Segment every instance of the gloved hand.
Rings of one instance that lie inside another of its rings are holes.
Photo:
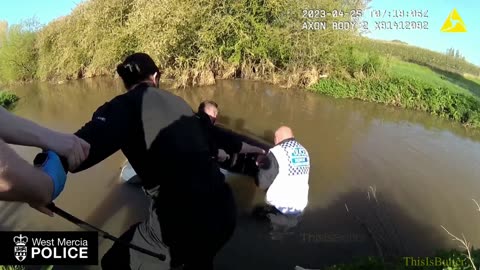
[[[38,154],[34,161],[35,166],[39,167],[42,171],[49,175],[52,180],[54,189],[53,188],[52,201],[56,199],[63,190],[66,180],[66,173],[59,156],[54,152],[50,150]]]

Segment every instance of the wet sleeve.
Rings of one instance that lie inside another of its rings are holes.
[[[242,143],[241,139],[235,136],[234,134],[215,126],[213,128],[214,139],[219,149],[222,149],[228,153],[238,153],[241,151],[242,147]]]
[[[90,121],[88,122],[74,134],[86,141],[90,144],[89,157],[75,170],[72,173],[83,171],[99,163],[122,148],[126,141],[130,130],[131,130],[132,116],[132,106],[127,101],[126,96],[117,96],[117,97],[98,108],[94,113]]]
[[[270,151],[267,155],[267,159],[265,163],[265,165],[260,168],[259,167],[259,172],[257,178],[257,184],[261,189],[266,190],[268,189],[275,179],[279,172],[279,166],[278,162],[275,157]]]

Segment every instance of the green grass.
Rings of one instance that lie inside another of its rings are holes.
[[[182,1],[170,0],[93,0],[82,2],[68,15],[40,27],[34,20],[11,26],[0,22],[0,82],[20,82],[34,79],[45,80],[64,80],[115,74],[115,67],[125,56],[133,52],[142,51],[150,54],[164,72],[163,77],[174,81],[174,87],[214,84],[216,79],[240,78],[254,80],[261,80],[286,87],[299,87],[340,98],[353,98],[423,111],[460,122],[469,127],[479,127],[480,68],[461,58],[427,50],[398,42],[386,42],[360,38],[355,33],[329,30],[314,32],[301,29],[303,22],[316,20],[302,17],[301,10],[316,6],[329,10],[340,9],[362,9],[368,5],[369,0],[351,1],[321,0],[186,0]],[[2,106],[13,106],[16,100],[4,95],[0,100]]]
[[[18,265],[0,265],[0,270],[24,270],[27,268],[24,266]],[[43,266],[42,265],[41,270],[50,270],[54,268],[54,266],[52,265],[46,265],[48,266]]]
[[[468,78],[472,81],[480,85],[480,78],[478,78],[466,76]]]
[[[462,74],[470,74],[476,76],[480,76],[480,67],[474,65],[461,58],[447,55],[442,53],[436,52],[402,43],[367,39],[360,39],[357,45],[369,51],[374,52],[386,56],[391,56],[396,57],[404,61],[413,63],[433,68],[437,70],[453,73]]]
[[[8,110],[9,110],[13,109],[19,99],[19,97],[12,93],[7,91],[0,91],[0,105]]]
[[[462,82],[456,78],[449,80],[436,73],[427,67],[401,61],[394,61],[390,70],[394,76],[401,76],[425,82],[437,87],[442,87],[456,93],[470,94],[476,92],[480,92],[480,85],[477,85],[476,89],[473,85],[472,87],[473,91],[469,91],[469,89],[461,86]],[[464,81],[468,79],[463,78]]]
[[[302,1],[290,0],[151,0],[92,0],[83,2],[76,6],[69,15],[57,19],[40,28],[34,23],[9,26],[3,33],[0,25],[0,58],[9,61],[0,61],[0,81],[14,82],[35,79],[56,81],[115,74],[115,68],[126,55],[139,51],[149,53],[164,72],[163,78],[174,80],[176,87],[214,84],[216,79],[240,78],[265,81],[292,87],[300,87],[313,84],[323,72],[327,72],[339,64],[338,48],[350,43],[355,36],[353,31],[340,32],[328,29],[320,33],[301,29],[304,21],[316,21],[316,18],[304,18],[301,11],[317,6],[330,10],[339,9],[356,10],[365,8],[368,1],[306,0]],[[326,17],[327,22],[351,19]]]
[[[457,74],[447,78],[445,73],[439,74],[429,68],[392,59],[388,64],[377,65],[369,76],[334,76],[320,81],[309,90],[339,98],[348,98],[381,103],[404,108],[422,111],[459,122],[468,127],[480,128],[480,99],[477,95],[480,91],[480,86],[473,81]]]
[[[422,270],[474,270],[467,258],[465,253],[457,250],[451,250],[449,251],[438,251],[434,256],[428,257],[429,261],[429,265],[427,267],[427,258],[412,257],[417,260],[415,266],[412,265],[412,259],[401,258],[391,259],[387,262],[383,261],[379,258],[375,257],[369,257],[359,258],[350,263],[340,264],[330,266],[321,270],[402,270],[407,270],[411,269]],[[472,259],[477,266],[480,262],[480,250],[472,250]],[[418,259],[423,259],[425,265],[421,265],[421,261]]]

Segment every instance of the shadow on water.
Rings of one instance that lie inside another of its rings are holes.
[[[245,141],[246,142],[256,146],[260,146],[260,147],[264,146],[263,144],[269,145],[273,145],[274,141],[274,131],[269,129],[264,131],[262,136],[252,131],[247,129],[245,126],[246,121],[242,118],[235,118],[227,116],[221,115],[218,118],[219,126],[228,129],[232,130],[239,134],[246,136]],[[258,144],[258,142],[251,139],[258,140],[262,145]]]
[[[114,177],[110,182],[112,187],[111,189],[96,209],[87,217],[85,221],[100,228],[102,228],[108,221],[128,204],[128,207],[125,216],[125,222],[122,227],[128,228],[134,223],[138,221],[138,216],[147,216],[148,212],[148,201],[142,190],[137,186],[125,184],[118,184],[118,177]],[[124,199],[128,197],[128,201]]]
[[[432,227],[427,225],[416,222],[389,199],[381,197],[376,193],[378,204],[374,202],[373,194],[357,190],[342,194],[325,208],[311,209],[307,208],[299,224],[288,233],[283,234],[283,239],[273,241],[269,234],[270,226],[268,221],[262,221],[245,214],[240,216],[234,236],[217,257],[216,264],[219,270],[250,269],[293,269],[297,266],[313,269],[319,269],[328,265],[351,261],[357,257],[366,256],[426,256],[433,255],[427,251],[441,246],[446,238],[442,235],[436,235]],[[416,241],[404,242],[406,236],[410,239],[416,239]]]

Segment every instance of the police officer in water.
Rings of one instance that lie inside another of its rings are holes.
[[[212,157],[216,158],[219,162],[223,162],[230,158],[230,154],[246,154],[250,153],[255,154],[263,154],[266,152],[261,148],[242,141],[241,137],[235,135],[215,125],[218,114],[218,105],[216,102],[209,100],[205,100],[200,103],[196,116],[199,118],[203,125],[205,132],[208,136],[212,153]]]
[[[268,217],[274,230],[272,233],[275,238],[281,237],[281,232],[286,232],[291,228],[297,225],[308,203],[310,164],[310,158],[307,150],[295,138],[291,129],[285,125],[276,130],[274,140],[275,146],[269,150],[268,154],[256,162],[259,167],[259,171],[256,182],[259,187],[266,192],[266,199],[267,206],[259,211]],[[259,214],[258,207],[255,214]]]
[[[215,256],[232,235],[236,224],[236,207],[233,194],[216,160],[212,159],[208,135],[205,131],[203,125],[187,102],[177,95],[159,88],[160,70],[149,55],[142,53],[136,53],[128,56],[116,69],[126,88],[126,93],[117,96],[100,107],[93,114],[91,120],[78,130],[75,134],[90,144],[90,152],[87,159],[76,169],[70,172],[79,172],[94,166],[118,151],[122,151],[141,180],[142,187],[149,196],[151,203],[148,217],[143,221],[132,225],[120,238],[150,251],[167,255],[167,259],[163,261],[115,243],[102,259],[101,264],[103,269],[182,269],[212,270]]]

